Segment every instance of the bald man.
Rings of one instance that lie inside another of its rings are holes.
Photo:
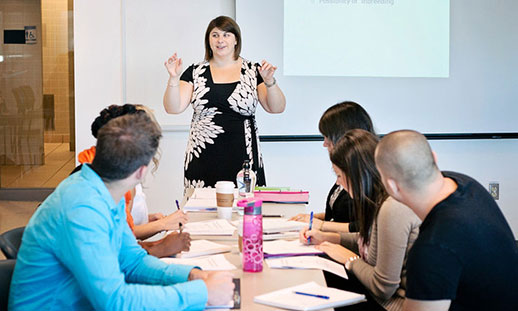
[[[518,310],[518,251],[513,234],[501,211],[486,189],[475,180],[465,175],[453,172],[441,172],[436,165],[436,159],[425,137],[418,132],[405,130],[390,133],[381,140],[376,149],[376,164],[388,193],[397,200],[410,207],[422,221],[418,238],[409,253],[407,265],[407,289],[404,310]]]

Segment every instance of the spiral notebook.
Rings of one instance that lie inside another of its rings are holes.
[[[275,307],[293,310],[311,311],[350,305],[365,301],[365,296],[360,294],[323,286],[319,285],[314,282],[310,282],[279,290],[254,297],[254,302]]]

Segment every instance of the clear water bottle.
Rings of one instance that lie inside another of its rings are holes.
[[[250,201],[245,208],[243,220],[243,251],[242,255],[243,261],[243,270],[246,272],[260,272],[263,268],[263,238],[262,215],[262,200],[256,200],[254,201]]]
[[[249,160],[245,160],[242,167],[242,170],[239,171],[236,177],[236,181],[238,189],[238,193],[241,198],[253,197],[256,181],[256,176],[253,170],[251,170],[250,164]]]

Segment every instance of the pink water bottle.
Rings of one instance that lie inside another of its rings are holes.
[[[244,209],[243,226],[243,270],[247,272],[260,272],[263,268],[263,239],[262,216],[262,200],[253,200],[248,202]]]

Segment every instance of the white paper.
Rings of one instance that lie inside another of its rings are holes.
[[[348,305],[360,302],[365,300],[365,296],[360,294],[322,286],[314,282],[310,282],[296,286],[291,287],[254,297],[254,302],[293,310],[317,310],[334,307]],[[328,299],[295,294],[296,291],[326,296],[330,297]]]
[[[215,219],[211,220],[196,222],[190,222],[184,225],[183,231],[190,233],[192,235],[231,235],[235,232],[236,228],[230,224],[227,220],[223,219]]]
[[[284,269],[282,268],[295,269],[315,269],[324,270],[337,275],[346,279],[348,279],[348,277],[344,266],[331,260],[316,256],[297,256],[293,257],[270,258],[265,260],[270,268]]]
[[[232,246],[216,243],[211,241],[205,240],[192,240],[189,251],[183,251],[175,257],[182,258],[187,258],[203,256],[220,253],[230,252]]]
[[[314,245],[307,245],[303,244],[298,240],[289,241],[283,240],[276,240],[274,241],[268,241],[263,243],[263,249],[264,253],[271,255],[282,254],[307,254],[324,253],[321,251],[316,249]]]
[[[281,239],[291,239],[298,238],[299,234],[298,232],[281,232],[283,233],[278,233],[264,234],[263,232],[263,241],[269,241]]]
[[[263,218],[263,232],[266,233],[282,232],[293,231],[299,231],[307,226],[307,224],[303,222],[291,221],[286,218]]]
[[[216,255],[207,256],[192,258],[161,258],[162,261],[168,264],[176,264],[187,265],[198,266],[202,268],[202,270],[210,271],[229,270],[234,270],[238,268],[228,261],[223,254],[218,254]]]

